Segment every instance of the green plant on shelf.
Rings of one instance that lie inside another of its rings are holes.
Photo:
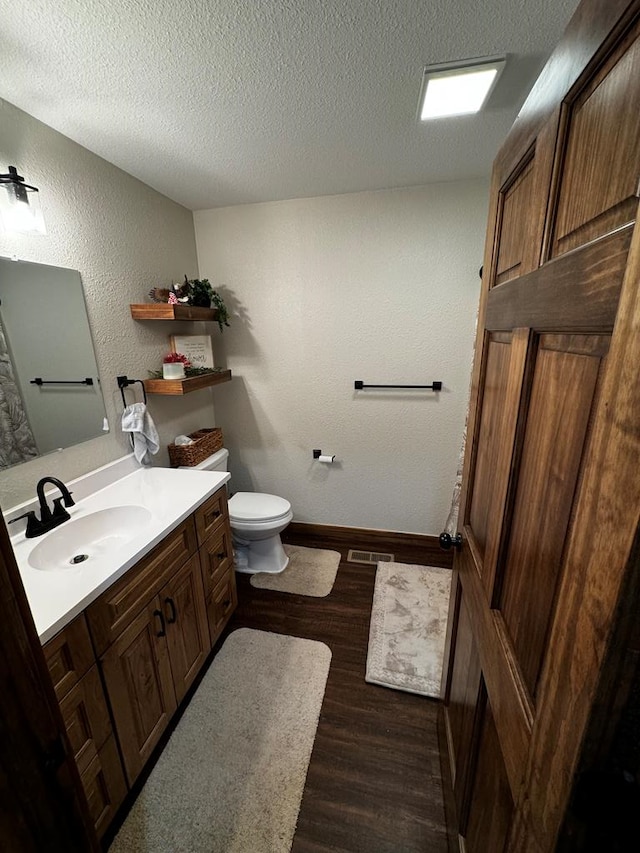
[[[188,280],[185,274],[185,285],[183,289],[188,292],[188,304],[198,307],[210,307],[218,311],[217,320],[221,332],[223,332],[224,326],[230,327],[229,318],[229,313],[223,299],[217,291],[213,290],[208,279],[197,280],[199,279]]]
[[[148,294],[152,302],[163,303],[169,302],[174,304],[208,308],[212,308],[217,311],[217,320],[221,333],[225,326],[230,327],[229,312],[221,295],[212,288],[208,279],[195,279],[189,280],[185,274],[183,284],[173,284],[168,288],[153,287]]]

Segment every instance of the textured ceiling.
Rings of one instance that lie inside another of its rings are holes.
[[[487,175],[492,161],[532,83],[576,7],[575,0],[305,0],[20,0],[0,0],[0,96],[192,210],[232,204],[404,186]],[[423,65],[463,58],[508,53],[508,64],[486,110],[477,117],[458,117],[421,125],[415,120]]]

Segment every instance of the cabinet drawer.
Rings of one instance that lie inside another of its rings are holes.
[[[72,689],[59,704],[69,739],[79,771],[82,774],[97,752],[104,744],[112,732],[108,710],[97,666],[94,664],[82,679]]]
[[[226,520],[221,529],[214,535],[209,538],[200,549],[200,558],[205,594],[205,598],[209,595],[228,571],[233,568],[233,551],[230,528]]]
[[[43,649],[56,694],[59,701],[79,682],[95,661],[94,654],[84,614],[80,614],[77,618],[59,632],[55,637],[45,644]]]
[[[237,596],[235,578],[235,572],[231,569],[222,579],[213,591],[207,602],[207,610],[212,646],[220,635],[237,605]]]
[[[127,788],[115,740],[112,734],[101,749],[95,754],[85,770],[81,774],[81,780],[87,800],[90,814],[99,838],[104,834],[126,794]]]
[[[223,526],[228,516],[226,486],[219,490],[200,507],[195,511],[196,526],[199,546],[201,545],[219,529]]]
[[[189,517],[133,568],[96,600],[86,611],[90,629],[98,655],[102,654],[125,629],[171,577],[188,559],[198,549],[193,518]]]

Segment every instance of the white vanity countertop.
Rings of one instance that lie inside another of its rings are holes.
[[[67,510],[72,518],[43,536],[27,539],[22,532],[11,539],[13,547],[40,640],[44,644],[145,555],[230,478],[230,473],[175,469],[151,468],[140,469],[94,493]],[[118,544],[104,554],[97,554],[83,563],[55,569],[35,569],[29,562],[30,553],[49,537],[67,529],[71,549],[73,545],[73,521],[102,510],[126,506],[144,507],[151,515],[129,541]]]

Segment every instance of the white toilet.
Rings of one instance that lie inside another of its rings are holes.
[[[228,505],[235,555],[236,571],[251,574],[258,572],[277,573],[281,572],[287,567],[289,560],[282,546],[280,534],[292,520],[293,516],[290,503],[283,498],[274,495],[261,493],[238,492],[229,499]],[[195,466],[188,466],[193,470],[207,470],[228,471],[228,451],[223,448]]]

